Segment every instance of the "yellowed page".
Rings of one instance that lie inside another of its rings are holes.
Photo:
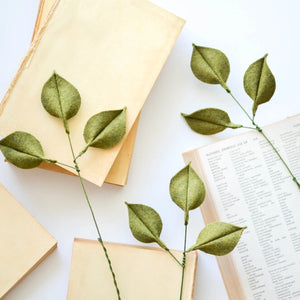
[[[211,187],[206,181],[205,171],[204,170],[197,150],[192,150],[187,152],[183,153],[184,160],[187,165],[190,161],[192,164],[192,166],[204,182],[206,189],[206,197],[204,202],[201,206],[201,211],[204,221],[206,225],[218,221],[223,221],[218,215],[215,205],[214,200],[211,193]],[[231,255],[230,254],[225,256],[216,257],[218,265],[220,269],[227,293],[230,299],[231,300],[244,300],[245,298],[244,292],[239,279],[238,274]]]
[[[13,196],[0,184],[0,300],[22,279],[42,261],[55,249],[57,245],[56,241],[25,209],[19,202],[15,200]]]
[[[181,268],[168,253],[158,248],[150,247],[142,247],[110,243],[106,243],[107,248],[115,271],[121,294],[122,299],[127,300],[159,300],[157,299],[170,300],[179,299],[180,286],[181,280]],[[72,300],[99,299],[116,299],[116,294],[111,275],[102,249],[98,241],[79,239],[74,239],[68,294],[67,299]],[[187,261],[185,275],[185,281],[182,300],[192,300],[197,260],[197,252],[192,252],[187,255]],[[180,261],[183,255],[178,251],[173,252]]]
[[[299,266],[300,256],[300,220],[299,216],[300,206],[300,194],[299,189],[284,166],[265,139],[256,130],[248,132],[195,150],[190,153],[184,154],[186,160],[192,159],[192,164],[197,170],[201,169],[204,174],[207,187],[209,204],[204,208],[203,213],[206,220],[214,218],[241,226],[247,226],[241,240],[234,251],[230,254],[226,260],[218,259],[223,277],[230,299],[256,299],[293,299],[300,296],[300,270]],[[272,141],[299,181],[300,175],[300,114],[263,128],[264,132]],[[232,277],[237,277],[236,281],[232,282]]]
[[[80,0],[76,1],[68,0],[60,0],[49,19],[30,49],[21,69],[4,99],[0,111],[0,134],[4,136],[16,130],[28,131],[37,137],[44,147],[46,156],[68,164],[72,164],[66,137],[60,121],[48,115],[43,109],[40,102],[40,95],[43,84],[51,75],[54,70],[78,88],[82,98],[82,105],[78,115],[71,119],[69,124],[76,154],[85,146],[82,134],[83,128],[89,117],[102,110],[117,109],[127,106],[127,134],[134,123],[149,92],[177,38],[184,21],[145,0]],[[121,148],[122,143],[109,150],[91,149],[80,161],[83,178],[101,186]]]

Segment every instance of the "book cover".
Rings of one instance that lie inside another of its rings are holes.
[[[17,200],[0,184],[0,299],[6,295],[10,290],[50,254],[54,251],[57,246],[57,242]]]
[[[191,161],[193,167],[199,174],[204,181],[207,189],[207,199],[201,208],[205,223],[221,220],[242,226],[247,226],[242,239],[233,252],[225,257],[217,258],[228,295],[231,300],[246,299],[297,299],[300,295],[300,220],[299,216],[300,204],[300,191],[288,172],[271,147],[257,131],[250,131],[188,152],[183,154],[185,162]],[[263,128],[264,132],[272,141],[297,178],[300,179],[300,114]]]
[[[170,256],[167,252],[158,248],[126,245],[111,243],[105,243],[111,259],[120,290],[122,299],[127,300],[151,300],[156,299],[173,300],[178,298],[181,280],[181,268]],[[68,292],[67,299],[72,300],[97,299],[115,299],[115,291],[111,275],[103,252],[98,241],[79,239],[74,240]],[[191,300],[193,296],[193,292],[197,260],[197,252],[192,252],[187,254],[183,299],[187,300]],[[179,250],[173,252],[178,259],[182,259],[182,254]]]
[[[126,185],[133,151],[134,147],[137,130],[139,117],[138,117],[128,134],[128,135],[108,174],[105,179],[105,182],[113,184],[122,186]],[[40,3],[32,40],[36,37],[38,32],[45,23],[50,12],[51,12],[51,8],[55,5],[56,0],[41,0]],[[56,165],[42,163],[40,167],[48,170],[55,171],[63,173],[72,174],[68,172],[64,169]]]
[[[28,131],[39,139],[45,150],[45,155],[52,158],[68,164],[72,164],[66,139],[60,120],[48,116],[42,107],[40,100],[41,92],[43,85],[52,74],[54,70],[69,81],[79,90],[82,100],[82,107],[79,114],[70,120],[69,124],[75,152],[79,153],[84,147],[84,140],[82,136],[84,125],[91,116],[100,111],[127,107],[127,135],[136,120],[144,102],[148,95],[184,24],[183,20],[145,0],[113,0],[108,2],[104,0],[88,0],[82,1],[61,0],[56,2],[44,27],[40,30],[10,88],[3,99],[0,109],[0,135],[5,136],[16,130]],[[104,181],[125,140],[110,150],[91,149],[80,159],[81,173],[83,177],[91,182],[101,186]]]

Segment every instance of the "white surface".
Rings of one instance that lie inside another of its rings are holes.
[[[194,77],[189,66],[192,43],[217,48],[225,52],[231,64],[231,72],[228,83],[232,91],[249,110],[252,102],[243,90],[242,81],[243,75],[248,65],[269,52],[268,63],[277,81],[277,90],[272,100],[258,109],[257,120],[261,125],[277,121],[300,112],[298,73],[300,46],[298,30],[300,26],[299,13],[300,3],[295,0],[284,3],[280,1],[190,0],[185,1],[173,0],[157,0],[153,2],[188,20],[144,107],[141,118],[127,187],[122,188],[106,184],[101,188],[86,182],[87,189],[105,240],[124,243],[139,244],[131,235],[128,225],[127,213],[124,201],[147,204],[153,207],[160,213],[164,223],[162,238],[171,248],[181,249],[183,233],[183,214],[171,201],[168,192],[169,179],[183,166],[182,152],[220,139],[236,133],[232,131],[226,131],[214,136],[201,136],[189,130],[179,112],[189,113],[204,107],[218,107],[228,111],[233,122],[248,124],[246,119],[238,108],[220,87],[203,84]],[[3,158],[0,154],[0,181],[37,219],[58,241],[58,249],[12,291],[5,299],[9,300],[44,299],[66,299],[73,237],[96,238],[96,233],[77,178],[40,170],[19,170],[3,162]],[[3,96],[29,46],[38,7],[38,0],[12,0],[0,2],[0,98]],[[226,292],[214,257],[200,253],[199,258],[194,300],[201,300],[227,299]],[[197,210],[191,213],[188,243],[192,245],[203,225],[201,213]]]

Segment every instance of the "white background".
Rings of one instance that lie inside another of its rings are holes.
[[[231,64],[231,72],[228,83],[232,91],[249,111],[253,101],[244,93],[242,83],[243,75],[248,66],[257,59],[269,52],[268,63],[277,81],[276,93],[270,102],[261,106],[257,113],[257,122],[262,125],[276,121],[300,112],[299,91],[300,48],[299,35],[300,22],[299,17],[300,5],[298,1],[289,1],[185,0],[154,0],[155,3],[184,18],[187,22],[156,83],[142,111],[127,187],[122,188],[106,184],[101,188],[86,182],[87,189],[105,240],[123,243],[139,244],[131,235],[128,225],[127,211],[123,201],[148,204],[155,208],[160,214],[164,223],[162,238],[170,248],[182,249],[183,239],[183,214],[171,201],[168,192],[169,179],[184,166],[181,152],[210,143],[237,133],[232,131],[226,131],[214,136],[201,136],[189,130],[179,112],[189,113],[201,108],[210,107],[218,107],[228,111],[233,122],[250,125],[240,110],[220,87],[201,83],[193,75],[189,66],[192,48],[191,43],[221,49],[227,56]],[[5,299],[9,300],[44,299],[66,299],[73,237],[96,238],[96,233],[77,178],[36,169],[27,171],[14,168],[3,162],[3,158],[0,154],[0,181],[37,219],[58,240],[58,249],[35,270],[20,283]],[[39,4],[39,0],[0,0],[0,97],[2,98],[17,70],[19,65],[29,46]],[[227,299],[226,292],[214,257],[199,252],[199,257],[194,300],[206,300]],[[197,209],[191,213],[188,244],[193,244],[203,225],[201,214]]]

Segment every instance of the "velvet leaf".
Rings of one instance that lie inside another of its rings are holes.
[[[0,149],[7,160],[8,161],[18,167],[23,169],[27,169],[34,168],[40,165],[44,157],[44,153],[41,145],[39,141],[32,135],[26,132],[21,131],[17,131],[4,138],[0,141]]]
[[[252,109],[253,116],[255,116],[258,106],[269,101],[275,92],[276,86],[275,78],[274,77],[266,62],[267,54],[264,57],[258,60],[251,64],[245,73],[244,78],[244,88],[249,97],[254,101]]]
[[[187,166],[182,169],[172,178],[170,182],[169,189],[171,197],[175,204],[181,208],[185,213],[185,223],[188,224],[188,211],[192,210],[200,206],[203,202],[206,194],[204,185],[202,181],[189,163]]]
[[[201,81],[211,84],[219,84],[229,92],[230,91],[226,84],[230,71],[230,65],[228,60],[224,53],[219,50],[205,47],[197,46],[193,43],[193,50],[191,60],[191,68],[194,75]]]
[[[79,93],[77,89],[70,83],[62,77],[54,72],[53,74],[44,85],[42,91],[41,97],[41,101],[45,109],[49,114],[53,116],[61,119],[65,121],[71,118],[76,115],[79,110],[81,103],[81,98]]]
[[[229,116],[225,111],[215,108],[207,108],[205,109],[201,109],[189,115],[181,113],[192,130],[200,134],[208,135],[215,134],[224,130],[227,128],[231,128],[234,129],[242,127],[242,125],[232,123]]]
[[[188,251],[199,250],[211,254],[219,256],[225,255],[229,253],[234,249],[238,242],[243,232],[246,227],[239,227],[228,223],[220,222],[216,222],[208,225],[201,231],[198,237],[195,245],[191,247]]]
[[[155,242],[163,248],[166,249],[166,247],[162,241],[160,240],[160,236],[162,229],[163,224],[161,219],[158,213],[152,208],[148,206],[140,204],[132,204],[126,203],[128,209],[129,219],[129,223],[131,231],[134,237],[138,240],[145,243],[150,243]]]
[[[124,136],[126,132],[126,108],[120,110],[116,110],[104,111],[97,114],[91,117],[86,124],[84,130],[84,138],[87,145],[93,147],[105,149],[110,148],[116,145],[121,141]]]

